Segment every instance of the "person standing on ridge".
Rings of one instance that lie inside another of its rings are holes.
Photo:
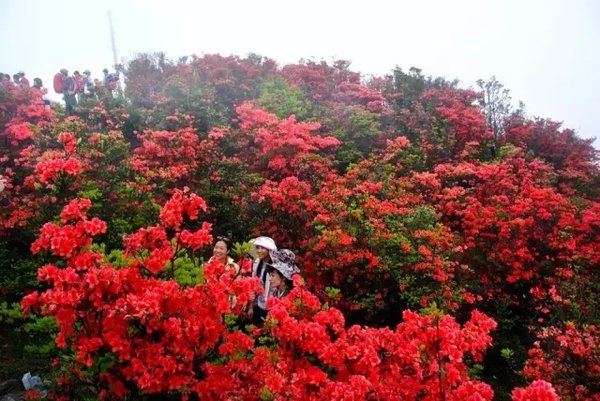
[[[20,85],[24,88],[28,88],[30,87],[30,83],[28,79],[25,77],[25,73],[22,71],[21,70],[18,74],[20,78]]]
[[[65,102],[65,109],[67,114],[69,115],[73,114],[73,108],[76,103],[74,82],[73,78],[68,75],[68,70],[64,68],[60,70],[62,80],[63,88],[63,98]]]

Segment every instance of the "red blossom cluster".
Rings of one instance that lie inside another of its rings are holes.
[[[308,400],[326,399],[345,400],[417,400],[458,399],[464,396],[468,399],[491,400],[493,393],[488,385],[469,379],[464,359],[467,353],[477,360],[491,342],[490,331],[496,326],[492,320],[480,313],[475,313],[463,329],[449,316],[421,316],[410,311],[404,312],[404,322],[394,330],[366,328],[358,326],[346,328],[343,316],[335,308],[323,308],[317,298],[302,287],[298,287],[287,297],[280,301],[274,300],[263,334],[271,336],[277,347],[251,349],[249,341],[239,345],[237,353],[248,357],[230,359],[224,364],[212,365],[206,368],[209,374],[200,394],[208,399],[225,398],[256,399],[266,393],[275,399]],[[232,377],[233,381],[223,382],[221,377]]]
[[[176,190],[172,197],[166,202],[161,211],[160,216],[161,223],[166,227],[179,231],[185,218],[186,218],[192,221],[198,220],[199,212],[206,212],[207,207],[205,201],[200,197],[193,193],[187,195],[189,189],[185,187],[184,191]]]
[[[229,273],[218,263],[205,267],[203,285],[183,289],[174,281],[144,277],[140,263],[134,262],[125,268],[116,269],[103,261],[102,255],[89,251],[93,236],[106,231],[106,224],[97,218],[88,219],[85,212],[91,205],[89,201],[76,199],[64,208],[61,215],[64,222],[76,220],[75,225],[58,226],[52,223],[45,224],[32,248],[33,252],[48,251],[67,260],[65,269],[48,264],[39,270],[37,277],[51,288],[43,293],[34,292],[23,299],[23,309],[41,308],[43,314],[54,316],[60,327],[56,343],[63,348],[68,347],[76,353],[76,362],[81,369],[90,368],[108,353],[116,354],[117,360],[112,367],[97,376],[100,398],[121,397],[131,390],[126,387],[133,381],[140,390],[151,392],[183,390],[195,383],[194,362],[218,345],[225,329],[223,315],[240,311],[231,306],[230,297],[236,297],[240,305],[248,303],[257,287],[256,281],[249,279],[239,280],[233,283]],[[144,245],[152,256],[171,244],[171,238],[167,238],[163,227],[159,226],[142,230],[126,239],[128,249]],[[185,203],[186,212],[195,220],[204,201],[194,194],[182,196],[179,191],[168,203],[168,209],[177,203]],[[204,245],[210,243],[210,226],[204,225]],[[152,264],[147,261],[142,265],[153,271]]]
[[[18,146],[19,142],[22,142],[33,138],[33,133],[30,127],[30,123],[22,123],[18,124],[13,124],[9,126],[6,132],[7,134],[7,138],[12,146]]]
[[[561,124],[550,120],[538,119],[531,121],[523,121],[519,119],[513,119],[508,122],[504,142],[516,145],[525,151],[542,159],[553,166],[558,176],[559,180],[557,187],[563,192],[570,195],[580,192],[586,192],[586,187],[594,186],[593,177],[600,154],[591,144],[593,140],[579,138],[573,130],[561,128]]]
[[[485,265],[476,270],[482,284],[489,283],[490,287],[484,295],[493,297],[493,287],[502,274],[502,282],[513,283],[530,280],[538,285],[537,291],[547,292],[566,278],[573,278],[572,270],[576,266],[593,266],[598,257],[598,248],[591,244],[597,240],[596,227],[597,202],[582,202],[578,208],[566,197],[549,186],[550,178],[546,166],[537,162],[528,163],[519,156],[497,164],[462,163],[455,165],[440,164],[435,168],[436,176],[427,176],[424,194],[432,201],[447,223],[461,238],[461,262],[475,268],[477,259],[484,257],[490,269],[487,274]],[[585,220],[581,216],[591,216]],[[416,176],[421,181],[423,176]]]
[[[143,145],[134,150],[134,154],[130,162],[134,170],[143,177],[150,181],[172,180],[183,183],[191,178],[192,172],[198,167],[200,158],[198,136],[192,129],[184,129],[176,132],[160,131],[149,131],[139,137]]]
[[[549,380],[556,384],[556,392],[565,399],[592,401],[600,400],[600,331],[596,325],[579,328],[574,323],[567,323],[563,329],[552,326],[545,329],[538,335],[538,339],[528,353],[529,358],[523,370],[524,376],[539,383],[544,379]],[[555,393],[554,398],[547,399],[558,399]]]
[[[535,380],[532,384],[525,388],[518,388],[513,391],[512,398],[513,401],[559,401],[560,397],[556,393],[554,389],[551,384],[543,380]],[[574,399],[580,399],[579,397]]]
[[[276,177],[284,177],[298,173],[302,167],[302,161],[307,155],[335,149],[341,144],[335,137],[318,135],[314,134],[320,127],[320,123],[298,123],[293,116],[280,122],[276,116],[255,107],[250,103],[244,103],[236,109],[239,116],[240,128],[244,134],[252,138],[253,148],[247,149],[241,155],[251,165],[257,162],[267,163],[266,167],[274,172]],[[264,166],[257,165],[262,170]]]
[[[182,229],[182,225],[187,222],[194,222],[198,220],[200,211],[206,211],[206,205],[204,199],[193,193],[188,194],[187,187],[184,191],[176,190],[172,197],[165,204],[160,213],[161,226],[143,228],[124,238],[125,247],[129,255],[136,256],[136,262],[155,274],[159,273],[168,262],[172,262],[179,249],[186,248],[197,250],[210,244],[212,240],[210,223],[203,222],[197,230]],[[174,245],[168,235],[168,230],[176,232],[176,241]]]
[[[422,97],[425,101],[433,103],[436,111],[444,122],[448,124],[448,129],[441,143],[431,135],[429,143],[438,155],[440,151],[450,151],[449,158],[464,158],[470,154],[467,150],[469,144],[478,148],[483,147],[492,140],[493,135],[491,131],[486,125],[485,117],[478,107],[472,105],[478,96],[476,92],[451,88],[431,89],[423,93]]]
[[[74,135],[72,133],[68,132],[62,132],[58,135],[57,140],[58,142],[64,145],[64,149],[67,154],[73,153],[75,151],[76,143],[76,139]]]
[[[107,227],[105,222],[95,217],[87,220],[86,211],[91,205],[91,201],[84,199],[75,199],[66,206],[61,214],[61,220],[64,224],[62,226],[52,223],[45,223],[40,230],[40,234],[36,241],[31,245],[31,249],[34,254],[44,251],[48,251],[54,255],[69,258],[73,256],[83,249],[89,246],[92,242],[92,237],[105,232]],[[73,219],[74,224],[65,224]]]
[[[35,172],[39,181],[48,186],[53,185],[59,178],[63,174],[71,176],[75,176],[83,171],[82,165],[78,159],[73,157],[65,158],[56,158],[41,160],[35,167]]]

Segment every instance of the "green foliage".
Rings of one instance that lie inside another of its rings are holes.
[[[475,363],[477,364],[472,364],[469,368],[469,376],[475,379],[480,379],[484,369],[484,365],[479,363]]]
[[[422,257],[417,252],[419,241],[414,237],[414,233],[419,230],[433,230],[436,226],[437,217],[433,208],[426,206],[418,206],[413,209],[411,213],[402,216],[394,215],[386,216],[384,220],[392,235],[373,242],[373,246],[377,248],[383,265],[387,266],[387,271],[393,280],[398,283],[399,291],[390,293],[386,305],[390,303],[399,305],[400,309],[416,309],[420,307],[421,297],[426,296],[435,296],[437,289],[431,281],[429,275],[425,273],[418,275],[413,274],[412,266],[422,261]]]
[[[81,189],[78,193],[78,197],[88,199],[92,201],[92,203],[97,203],[95,202],[102,199],[102,191],[98,187],[98,185],[94,182],[89,181],[84,184],[84,188]]]
[[[428,306],[421,309],[420,312],[425,315],[434,318],[434,320],[438,320],[442,318],[445,314],[443,310],[440,309],[435,301],[431,302]]]
[[[249,242],[235,242],[232,247],[232,248],[231,252],[234,259],[238,259],[251,254],[252,246],[253,245]]]
[[[43,355],[49,357],[55,354],[57,350],[55,345],[54,338],[59,328],[55,318],[48,316],[43,317],[32,317],[23,327],[24,330],[29,336],[31,343],[25,345],[24,350],[29,353],[34,353]]]
[[[431,76],[424,76],[421,69],[416,67],[410,67],[407,74],[399,67],[396,67],[390,75],[385,76],[390,84],[387,90],[393,93],[397,93],[402,95],[394,99],[398,107],[412,109],[414,101],[419,100],[422,94],[426,89],[433,88],[438,88],[446,86],[456,87],[458,84],[458,80],[448,81],[441,77],[434,78]]]
[[[95,357],[94,365],[97,366],[100,372],[105,372],[109,370],[119,359],[115,353],[111,352],[106,352],[101,354],[97,354]]]
[[[504,160],[508,158],[509,157],[514,155],[520,151],[520,149],[512,144],[508,144],[501,146],[498,152],[498,158],[502,160]]]
[[[260,395],[260,400],[263,401],[272,401],[275,399],[274,396],[268,387],[264,386]]]
[[[258,212],[241,207],[241,200],[249,199],[251,192],[257,188],[265,180],[260,175],[249,172],[248,167],[238,163],[220,162],[211,166],[210,171],[205,175],[216,174],[221,178],[217,181],[203,178],[198,188],[192,187],[190,188],[199,192],[210,206],[205,220],[214,222],[213,233],[226,233],[231,239],[245,239],[261,218]]]
[[[14,303],[9,306],[7,302],[0,302],[0,324],[5,325],[12,325],[19,321],[23,319],[23,317],[20,311],[19,303]]]
[[[165,86],[163,94],[169,99],[168,103],[162,105],[160,109],[160,113],[150,113],[152,126],[160,129],[175,130],[189,126],[187,116],[192,118],[191,126],[199,132],[206,132],[211,128],[218,125],[223,125],[227,123],[227,109],[215,101],[216,94],[214,89],[208,85],[199,81],[185,82],[171,80]],[[169,116],[176,116],[178,119],[165,119]]]
[[[412,213],[408,214],[402,218],[403,225],[408,229],[414,232],[415,230],[424,229],[433,229],[437,221],[436,213],[432,206],[423,205],[422,206],[418,206],[413,209]]]
[[[0,237],[0,294],[4,295],[6,300],[12,302],[20,300],[26,289],[36,288],[38,285],[36,277],[37,269],[45,262],[44,258],[36,255],[31,255],[29,249],[29,243],[33,241],[33,233],[24,230],[15,232],[13,237]]]
[[[273,78],[262,83],[260,87],[260,95],[257,100],[257,104],[266,110],[274,114],[280,119],[285,119],[294,114],[297,120],[302,121],[309,119],[311,115],[311,104],[303,89],[296,87],[290,87],[282,78]]]
[[[238,319],[237,315],[233,314],[226,314],[223,319],[226,326],[231,330],[235,329],[237,326],[237,319]]]
[[[204,274],[202,266],[199,262],[187,255],[183,255],[175,259],[173,263],[174,265],[174,278],[176,282],[182,286],[194,286],[204,281]]]
[[[491,349],[487,352],[483,363],[484,367],[482,376],[497,389],[499,394],[509,394],[510,389],[524,384],[524,380],[519,375],[527,358],[527,351],[532,345],[533,341],[527,327],[522,326],[522,322],[532,319],[531,311],[527,308],[511,305],[509,301],[491,300],[481,308],[483,312],[491,315],[498,324],[494,334],[494,343]],[[510,399],[508,396],[503,399]]]
[[[112,266],[117,269],[129,266],[133,262],[133,258],[125,256],[125,252],[119,249],[115,249],[111,250],[107,255],[105,252],[105,246],[103,245],[101,246],[93,245],[91,249],[96,250],[98,247],[101,252],[105,254],[104,260]]]
[[[30,343],[24,343],[24,350],[30,353],[45,354],[49,354],[56,349],[54,342],[54,337],[58,331],[58,325],[56,321],[53,317],[46,316],[44,317],[32,315],[25,317],[20,310],[20,304],[14,303],[10,305],[5,301],[0,304],[0,323],[5,328],[12,326],[16,327],[16,332],[22,333],[26,333]]]
[[[501,349],[501,356],[508,361],[510,361],[514,356],[514,352],[509,348],[505,348]]]
[[[398,101],[401,106],[408,107],[412,104],[411,103],[419,98],[428,85],[425,77],[422,73],[421,69],[415,67],[411,67],[408,73],[403,72],[401,68],[396,67],[390,77],[393,81],[394,90],[402,94],[402,96]]]
[[[332,133],[343,143],[337,150],[336,158],[342,171],[344,171],[350,164],[355,163],[366,158],[371,153],[382,133],[380,125],[380,118],[379,114],[370,112],[365,110],[361,107],[355,106],[350,106],[345,108],[340,119],[341,126]]]
[[[333,287],[329,287],[329,286],[324,289],[325,293],[330,299],[334,299],[337,298],[340,293],[340,289]]]
[[[57,355],[57,349],[55,345],[54,338],[59,329],[54,317],[42,317],[34,315],[22,316],[19,303],[0,302],[0,361],[0,378],[13,378],[28,371],[38,371],[47,374],[50,370],[50,360]]]

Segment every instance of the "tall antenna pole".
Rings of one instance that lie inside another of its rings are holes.
[[[117,54],[116,49],[114,32],[112,20],[112,12],[108,10],[107,14],[108,14],[109,25],[111,40],[113,57],[114,65],[115,70],[117,67]]]
[[[111,11],[107,11],[108,16],[111,41],[114,65],[113,66],[116,72],[118,73],[117,51],[116,50],[115,38],[112,20],[112,13]],[[120,93],[122,89],[120,79],[118,82],[118,87]]]

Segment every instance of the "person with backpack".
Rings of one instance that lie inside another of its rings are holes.
[[[104,68],[103,71],[103,82],[104,86],[108,86],[108,83],[110,79],[110,74],[108,70],[109,69]]]
[[[76,104],[75,91],[75,87],[73,78],[68,75],[68,70],[64,68],[60,70],[62,87],[63,93],[63,98],[65,102],[65,109],[68,115],[73,114],[73,108]]]

